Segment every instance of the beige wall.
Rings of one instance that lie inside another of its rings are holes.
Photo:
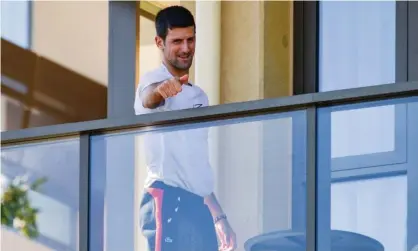
[[[222,56],[221,61],[221,103],[227,103],[254,100],[262,98],[263,86],[263,75],[262,62],[264,56],[262,52],[263,36],[263,22],[259,22],[263,19],[263,12],[262,3],[255,1],[250,1],[246,2],[222,2],[221,9],[222,26],[221,33],[221,52]]]
[[[292,18],[292,2],[282,1],[250,1],[246,2],[230,1],[224,1],[221,8],[222,18],[221,52],[222,56],[221,63],[221,103],[239,102],[291,95],[292,89]]]
[[[293,14],[293,2],[289,1],[264,1],[264,43],[263,45],[264,63],[263,67],[264,71],[264,94],[263,98],[273,98],[292,95],[293,89],[292,87],[293,83]]]
[[[33,31],[33,50],[41,55],[46,57],[102,84],[107,86],[108,50],[108,1],[35,1],[33,4],[33,21],[32,25]]]
[[[154,69],[160,65],[161,63],[162,56],[160,51],[157,47],[155,43],[155,23],[152,21],[140,15],[139,22],[139,67],[139,74],[140,76],[149,71]]]

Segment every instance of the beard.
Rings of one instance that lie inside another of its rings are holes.
[[[174,67],[180,70],[187,70],[191,67],[193,60],[193,56],[190,55],[186,61],[179,60],[178,57],[176,57],[173,59],[169,60],[170,64]]]

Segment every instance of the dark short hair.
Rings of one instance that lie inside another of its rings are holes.
[[[165,40],[169,29],[178,28],[183,28],[192,26],[196,29],[194,18],[191,12],[187,9],[181,6],[170,6],[163,9],[158,12],[155,19],[155,25],[157,36],[158,36]]]

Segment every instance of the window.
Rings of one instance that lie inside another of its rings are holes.
[[[400,46],[406,41],[406,24],[399,15],[405,14],[405,5],[398,4],[394,1],[374,2],[332,2],[324,1],[319,3],[318,86],[318,91],[322,92],[375,85],[389,84],[406,80],[406,57],[400,57],[407,49]],[[332,170],[353,169],[406,162],[406,108],[404,104],[360,109],[354,108],[349,110],[332,112],[328,119],[331,135]],[[350,121],[357,121],[362,127],[351,126]],[[368,135],[367,139],[364,135]]]
[[[318,183],[318,222],[319,250],[332,250],[333,244],[341,245],[350,250],[360,250],[362,246],[375,247],[371,250],[397,251],[402,250],[411,250],[413,245],[417,245],[416,238],[418,230],[416,226],[417,218],[416,209],[418,205],[416,190],[418,183],[418,159],[415,153],[418,146],[416,140],[406,140],[416,138],[418,134],[418,98],[412,98],[398,99],[379,102],[369,102],[358,105],[344,105],[336,107],[322,108],[318,111],[318,125],[320,137],[318,137]],[[335,113],[345,113],[346,118],[354,110],[358,113],[370,111],[371,108],[374,112],[363,117],[351,118],[351,125],[344,125],[343,130],[333,134],[334,128],[329,128],[329,119]],[[405,107],[403,116],[391,116],[376,111],[388,109],[395,111],[397,107]],[[397,142],[402,145],[403,159],[396,162],[390,159],[396,149]],[[336,152],[345,152],[347,144],[356,157],[344,157],[335,162]],[[360,160],[368,163],[368,168],[353,165],[355,159]],[[350,166],[351,170],[336,170],[336,164],[344,163],[345,168]],[[397,133],[393,125],[404,125],[399,130],[403,133]],[[376,131],[370,131],[370,120]],[[379,118],[379,123],[373,124],[375,118]],[[352,242],[357,246],[351,247]],[[395,122],[402,119],[401,123]]]
[[[22,0],[18,1],[1,1],[1,37],[19,46],[27,49],[31,47],[31,1],[27,0]]]
[[[294,93],[299,94],[338,90],[403,82],[417,80],[417,71],[415,66],[418,59],[416,51],[418,38],[417,34],[418,4],[414,2],[390,1],[373,1],[369,2],[347,1],[327,1],[313,2],[294,2],[294,62]]]
[[[396,82],[396,45],[397,41],[396,32],[396,1],[372,2],[343,2],[322,1],[319,5],[319,91],[327,91],[383,84],[392,83]]]
[[[67,32],[67,26],[73,27],[72,33],[68,36],[80,42],[77,52],[82,52],[82,48],[91,51],[86,46],[85,40],[80,40],[80,32],[92,33],[82,29],[83,25],[92,28],[92,21],[99,21],[88,14],[86,19],[77,19],[81,25],[71,23],[67,16],[71,16],[71,11],[79,13],[80,7],[89,14],[90,9],[86,10],[86,3],[72,4],[53,1],[1,1],[1,61],[2,66],[1,73],[2,117],[1,130],[6,131],[50,125],[106,118],[107,106],[107,87],[98,81],[76,71],[67,63],[80,58],[72,53],[71,49],[62,49],[61,45],[78,45],[54,32],[58,30]],[[99,9],[95,15],[107,20],[107,8],[107,3],[102,4],[87,6],[93,10]],[[108,42],[93,35],[91,36],[97,40]],[[37,33],[31,33],[31,25],[35,25],[33,29]],[[105,46],[102,55],[107,55],[107,50]],[[107,60],[94,60],[102,62],[107,65]],[[94,53],[86,57],[96,58]],[[103,74],[107,76],[106,71],[99,71]],[[95,43],[96,48],[103,48]],[[77,62],[73,64],[80,66]],[[32,16],[31,11],[35,12]],[[56,21],[57,16],[60,20]]]
[[[2,207],[9,208],[8,212],[17,212],[16,205],[20,205],[19,209],[25,208],[40,210],[36,213],[35,223],[37,227],[35,232],[39,236],[33,235],[28,236],[18,234],[16,228],[8,224],[3,224],[3,218],[1,232],[2,236],[1,249],[5,251],[24,250],[40,251],[59,250],[76,251],[78,243],[79,191],[79,138],[67,138],[65,139],[57,139],[41,142],[20,144],[20,145],[2,147],[1,159]],[[17,203],[15,201],[24,201],[21,193],[11,193],[14,185],[20,184],[21,191],[39,180],[45,180],[37,189],[29,188],[28,193],[29,204]],[[5,193],[14,194],[10,203],[2,197]],[[30,218],[20,219],[29,224]],[[25,215],[30,216],[28,209]],[[9,213],[10,216],[15,215],[14,213]],[[10,217],[10,221],[15,217]]]

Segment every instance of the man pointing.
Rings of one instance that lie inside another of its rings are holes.
[[[145,190],[140,207],[140,223],[141,231],[147,240],[149,251],[203,251],[232,250],[236,249],[236,236],[214,194],[214,176],[209,162],[208,149],[208,128],[202,128],[149,134],[144,136],[145,152],[148,174],[145,184]],[[155,41],[163,56],[162,63],[159,67],[141,77],[135,96],[135,111],[136,115],[157,112],[185,109],[208,106],[208,98],[203,90],[189,81],[188,74],[193,60],[195,49],[195,23],[192,14],[185,8],[178,6],[172,6],[162,10],[157,14],[155,22],[157,35]]]
[[[188,84],[188,75],[184,75],[181,77],[173,77],[159,84],[154,86],[154,88],[150,88],[145,92],[146,94],[142,94],[143,98],[142,105],[147,108],[157,108],[165,99],[173,97],[182,91],[182,84]]]

